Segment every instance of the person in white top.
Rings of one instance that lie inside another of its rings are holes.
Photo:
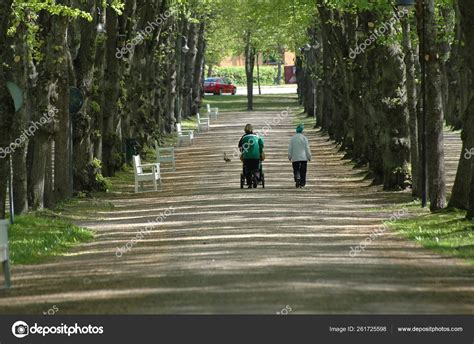
[[[308,140],[303,134],[304,124],[299,124],[296,129],[296,134],[291,138],[288,150],[288,159],[292,162],[294,175],[294,179],[296,184],[296,188],[301,188],[305,187],[306,183],[307,163],[312,158]]]

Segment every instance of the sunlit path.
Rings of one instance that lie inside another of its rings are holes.
[[[0,313],[40,313],[54,305],[58,306],[61,313],[274,313],[289,304],[294,313],[472,313],[474,309],[474,269],[459,260],[442,257],[388,232],[371,243],[363,253],[351,258],[349,249],[363,240],[398,208],[395,204],[410,201],[410,193],[383,192],[379,186],[371,186],[364,169],[354,169],[327,137],[314,129],[306,128],[315,159],[310,165],[307,189],[294,189],[291,166],[287,159],[286,149],[294,128],[292,115],[272,128],[265,139],[267,160],[264,165],[267,185],[265,189],[241,190],[239,186],[240,160],[224,163],[223,152],[231,156],[246,122],[252,122],[257,130],[277,117],[278,111],[222,113],[209,132],[197,135],[194,146],[179,148],[177,152],[177,171],[164,173],[162,191],[133,195],[133,184],[122,186],[123,195],[109,197],[115,208],[99,212],[103,220],[89,219],[80,223],[99,232],[94,242],[77,247],[70,255],[38,265],[14,267],[15,289],[0,292]],[[120,258],[115,252],[168,208],[173,213]],[[461,151],[458,134],[448,134],[448,162],[453,164]],[[451,186],[455,170],[449,167],[448,179]]]

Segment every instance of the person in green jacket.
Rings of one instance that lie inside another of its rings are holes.
[[[257,135],[253,133],[253,128],[251,124],[247,124],[244,129],[245,133],[241,138],[238,145],[239,149],[241,153],[241,160],[244,166],[244,172],[247,182],[248,188],[254,187],[255,188],[257,187],[257,183],[260,178],[260,162],[263,158],[263,154],[264,142],[262,138]]]

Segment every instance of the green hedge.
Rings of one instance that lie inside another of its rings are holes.
[[[213,77],[227,77],[236,85],[242,86],[246,85],[245,67],[213,67]],[[271,66],[259,66],[260,74],[260,79],[261,85],[273,85],[275,80],[277,76],[277,67]],[[257,69],[255,66],[254,73],[254,83],[257,84]]]

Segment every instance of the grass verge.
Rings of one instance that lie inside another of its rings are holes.
[[[254,101],[253,107],[254,111],[276,111],[280,112],[288,107],[293,108],[298,105],[297,102],[297,98],[296,94],[280,94],[260,95],[256,94],[253,99]],[[235,96],[227,95],[205,95],[203,106],[200,110],[204,115],[207,111],[205,107],[207,103],[214,107],[218,107],[220,112],[242,112],[247,111],[247,95],[233,95]]]
[[[30,214],[16,217],[15,224],[9,227],[10,258],[12,264],[33,264],[43,262],[47,257],[59,256],[75,245],[90,241],[94,236],[93,231],[78,227],[60,219],[38,213]]]
[[[304,128],[307,130],[311,128],[314,128],[316,123],[314,117],[310,116],[306,116],[308,115],[304,112],[300,112],[295,115],[293,119],[293,123],[295,126],[300,124],[304,124]],[[300,106],[301,111],[305,110],[301,107]]]
[[[416,241],[425,247],[443,255],[454,257],[461,258],[474,265],[474,222],[465,220],[465,211],[448,209],[437,213],[423,215],[407,219],[401,219],[391,224],[390,227],[400,233],[408,239]]]

